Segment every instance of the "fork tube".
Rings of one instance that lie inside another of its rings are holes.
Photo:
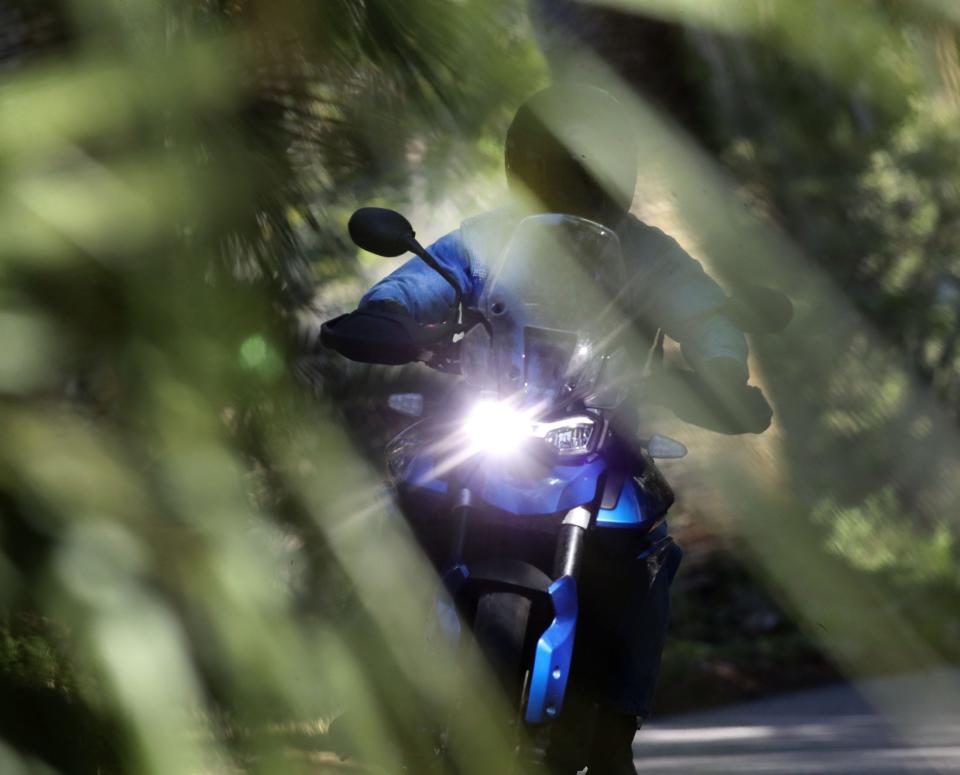
[[[577,507],[568,512],[561,525],[558,538],[554,562],[554,578],[567,575],[577,578],[580,569],[586,532],[591,520],[592,516],[588,509],[581,507]]]
[[[456,499],[451,511],[454,522],[454,535],[452,547],[452,559],[457,562],[462,558],[466,537],[468,513],[472,504],[472,495],[469,489],[463,487],[458,491]]]

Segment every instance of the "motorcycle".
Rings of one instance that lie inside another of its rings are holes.
[[[356,326],[356,312],[324,323],[320,342],[357,361],[400,364],[420,359],[464,379],[456,400],[409,426],[387,445],[387,469],[407,519],[438,572],[455,607],[443,617],[454,637],[467,625],[505,696],[518,711],[517,760],[558,763],[570,771],[585,767],[597,714],[616,689],[610,683],[620,660],[614,610],[623,607],[628,596],[653,585],[673,542],[661,527],[674,495],[654,460],[686,456],[685,446],[660,434],[636,436],[636,405],[653,372],[662,367],[664,332],[659,329],[639,371],[624,346],[631,338],[631,317],[614,302],[626,279],[617,234],[599,224],[569,215],[545,214],[526,217],[514,229],[490,271],[479,299],[469,307],[455,278],[417,242],[412,227],[398,212],[363,207],[350,218],[349,233],[359,247],[385,257],[412,251],[451,284],[455,300],[445,321],[424,326],[388,310],[364,312],[372,326]],[[788,298],[770,289],[751,287],[699,315],[725,314],[747,331],[782,329],[793,314]],[[423,415],[423,396],[407,394],[390,396],[391,407],[413,417]]]

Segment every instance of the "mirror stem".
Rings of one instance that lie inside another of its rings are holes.
[[[459,310],[462,299],[463,292],[456,279],[447,269],[440,265],[416,239],[411,236],[408,243],[410,251],[416,255],[435,271],[453,288],[455,295],[454,309]]]

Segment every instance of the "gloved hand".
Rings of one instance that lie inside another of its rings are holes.
[[[706,362],[698,372],[675,369],[666,369],[655,373],[645,389],[645,398],[670,408],[681,420],[724,434],[761,433],[769,427],[772,417],[772,409],[759,389],[746,383],[747,373],[743,364],[731,358],[715,358]]]
[[[374,302],[362,308],[324,323],[321,328],[320,343],[325,347],[335,350],[349,359],[361,362],[388,365],[402,365],[418,360],[429,349],[449,340],[453,332],[454,322],[420,324],[402,306],[392,302]]]
[[[377,308],[370,307],[340,316],[324,323],[321,329],[320,341],[323,346],[335,350],[349,359],[361,362],[388,365],[402,365],[416,360],[422,348],[418,340],[418,325],[403,309],[388,309],[381,306]]]

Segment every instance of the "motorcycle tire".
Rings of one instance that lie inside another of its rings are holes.
[[[514,707],[519,707],[522,697],[526,664],[525,647],[532,602],[524,596],[506,592],[495,592],[482,595],[478,600],[473,630],[475,639],[483,655],[506,697]]]
[[[531,600],[517,594],[501,592],[492,592],[478,596],[473,621],[473,646],[495,680],[495,691],[506,692],[505,699],[516,712],[504,714],[506,708],[500,701],[481,710],[476,704],[478,697],[464,694],[449,718],[445,747],[445,772],[459,774],[464,771],[462,764],[469,761],[471,772],[481,768],[500,773],[515,773],[518,764],[515,760],[521,735],[525,658],[524,650],[531,609]],[[480,726],[485,732],[478,733],[478,711],[482,720]],[[501,726],[500,730],[483,726],[487,723]],[[499,739],[492,746],[490,734]]]

